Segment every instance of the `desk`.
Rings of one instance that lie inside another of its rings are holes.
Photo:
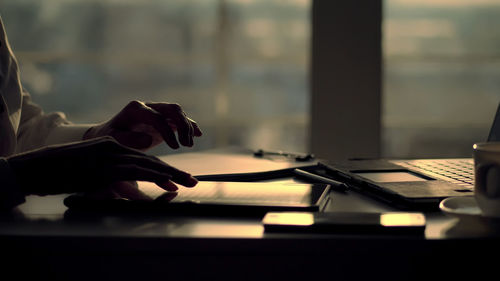
[[[489,261],[480,256],[488,252],[500,252],[500,237],[494,227],[479,221],[459,221],[438,212],[426,214],[428,222],[425,237],[408,237],[353,235],[313,235],[265,233],[259,218],[212,218],[165,216],[104,216],[79,219],[65,219],[66,208],[62,202],[64,195],[42,197],[32,196],[20,207],[16,216],[9,216],[0,220],[0,248],[6,261],[2,261],[1,272],[15,271],[17,276],[38,277],[48,277],[52,280],[202,280],[283,280],[287,279],[335,277],[341,280],[350,279],[382,277],[386,280],[402,280],[426,278],[430,275],[443,278],[471,276],[477,279],[478,268],[484,268],[485,276],[496,269],[496,260]],[[369,212],[396,211],[391,207],[354,192],[342,193],[333,191],[325,211],[360,211]]]

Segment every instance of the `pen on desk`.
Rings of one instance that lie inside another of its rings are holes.
[[[299,176],[323,183],[329,184],[333,187],[332,188],[337,190],[344,191],[348,189],[348,185],[344,183],[325,177],[318,175],[299,169],[294,169],[294,175],[295,173],[298,177]]]

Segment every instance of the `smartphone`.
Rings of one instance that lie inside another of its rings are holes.
[[[269,212],[264,217],[262,221],[266,232],[296,232],[346,234],[405,234],[420,235],[424,234],[426,223],[426,219],[424,213],[412,212],[396,212],[374,213],[340,212]]]

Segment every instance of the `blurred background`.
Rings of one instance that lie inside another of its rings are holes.
[[[311,1],[305,0],[9,0],[1,0],[0,11],[13,49],[20,63],[24,86],[45,111],[64,111],[71,121],[78,123],[98,122],[110,118],[131,100],[178,102],[202,127],[204,134],[189,151],[231,146],[305,152],[308,148],[309,94],[310,18]],[[500,97],[500,0],[385,0],[382,25],[383,61],[382,156],[403,158],[460,156],[469,158],[472,142],[485,140]],[[161,145],[153,153],[175,153]]]
[[[384,72],[383,89],[383,154],[398,157],[438,157],[457,156],[470,157],[472,144],[478,141],[485,141],[500,99],[500,0],[386,0],[384,4],[383,41]]]

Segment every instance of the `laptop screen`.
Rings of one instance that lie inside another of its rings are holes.
[[[496,141],[500,141],[500,104],[497,109],[493,123],[489,133],[488,140],[486,141],[491,142]]]

